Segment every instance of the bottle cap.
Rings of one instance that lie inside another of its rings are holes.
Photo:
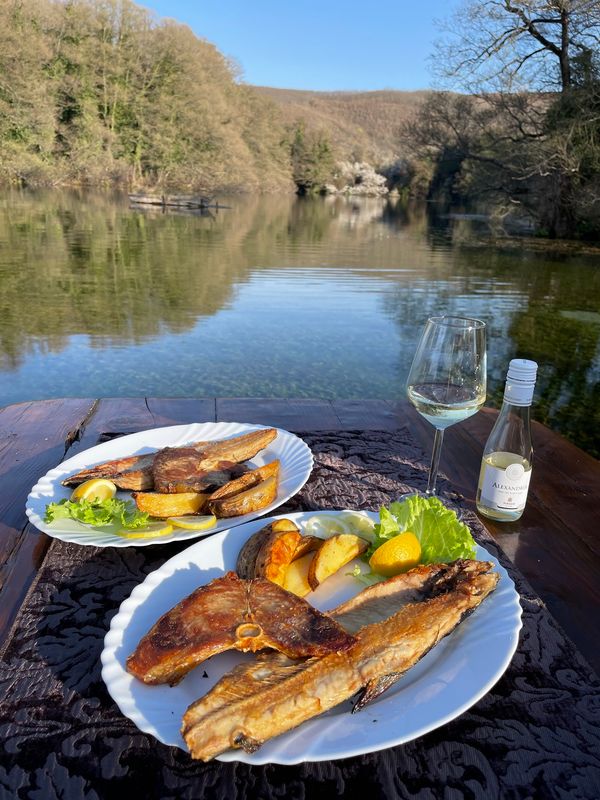
[[[512,359],[509,364],[507,379],[508,380],[524,384],[535,384],[537,371],[538,367],[537,363],[531,360],[523,359]]]
[[[512,405],[521,406],[529,406],[532,402],[537,370],[538,366],[536,362],[525,359],[511,359],[509,366],[505,387],[504,400]]]

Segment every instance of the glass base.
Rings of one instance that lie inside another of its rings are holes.
[[[416,489],[409,492],[404,493],[398,497],[398,501],[402,501],[412,497],[420,497],[424,498],[437,497],[440,499],[438,495],[434,493],[429,493],[424,490]]]

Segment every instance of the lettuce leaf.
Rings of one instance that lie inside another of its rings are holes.
[[[475,543],[468,526],[460,521],[453,510],[448,508],[436,497],[425,498],[420,496],[412,496],[403,501],[390,503],[389,508],[382,507],[380,511],[380,522],[375,525],[375,541],[366,554],[367,560],[376,548],[389,539],[406,530],[412,531],[420,542],[422,551],[421,563],[426,564],[452,561],[458,558],[475,558]]]
[[[114,498],[101,501],[95,500],[86,500],[72,501],[65,498],[57,503],[51,503],[46,506],[45,521],[50,523],[56,520],[68,518],[94,526],[102,526],[116,523],[126,529],[137,529],[145,527],[148,523],[148,514],[138,511],[133,501],[125,501]]]
[[[366,586],[370,586],[388,579],[384,576],[371,571],[362,572],[360,565],[356,565],[352,572],[346,573],[348,576],[353,577]]]

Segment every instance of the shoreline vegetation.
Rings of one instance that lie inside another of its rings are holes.
[[[490,12],[498,34],[512,25],[515,7],[525,16],[507,54],[496,52],[490,65],[485,42],[479,42],[481,53],[465,51],[469,25],[458,25],[438,59],[450,72],[467,74],[474,84],[468,89],[439,92],[318,93],[255,87],[243,83],[236,66],[211,44],[174,20],[161,19],[129,0],[0,0],[0,183],[33,187],[116,188],[124,192],[214,194],[296,192],[417,198],[487,209],[495,229],[558,239],[600,241],[600,68],[596,52],[589,44],[600,31],[600,2],[588,2],[585,20],[579,18],[577,3],[556,18],[537,16],[537,3],[465,0],[471,33]],[[508,89],[478,74],[484,69],[505,77],[512,64]],[[533,63],[537,67],[526,83],[518,84],[514,75],[525,76]]]

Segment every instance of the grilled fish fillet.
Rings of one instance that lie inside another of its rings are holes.
[[[182,447],[180,448],[165,448],[157,453],[151,467],[154,490],[160,493],[177,493],[193,491],[198,492],[211,492],[238,478],[249,470],[245,466],[229,461],[217,461],[207,468],[204,450],[200,452],[193,447]]]
[[[122,458],[106,462],[81,471],[65,479],[62,483],[66,486],[76,485],[93,478],[106,478],[112,481],[118,488],[128,490],[146,490],[154,488],[153,465],[158,454],[164,452],[160,449],[158,452]],[[237,464],[252,458],[277,436],[277,430],[271,429],[261,429],[229,439],[210,442],[199,442],[185,446],[186,450],[191,449],[198,452],[198,460],[194,466],[194,470],[211,471],[219,469],[219,463]],[[179,450],[184,448],[164,448],[168,450]]]
[[[198,589],[161,617],[148,633],[142,638],[135,651],[127,660],[127,670],[147,684],[176,684],[184,675],[198,664],[211,656],[232,648],[253,652],[266,648],[274,648],[294,658],[306,656],[322,655],[347,649],[356,640],[330,617],[318,611],[307,602],[265,579],[242,580],[232,571],[223,576]]]
[[[252,664],[240,665],[223,677],[209,693],[189,707],[183,719],[182,734],[193,758],[208,760],[230,748],[240,748],[253,753],[264,741],[291,729],[362,691],[354,710],[358,710],[381,694],[443,638],[447,635],[492,592],[498,581],[497,574],[489,572],[493,565],[488,562],[459,561],[454,564],[418,568],[417,576],[410,573],[366,590],[354,600],[329,613],[352,631],[357,628],[357,642],[346,651],[300,661],[277,654],[264,656]]]

